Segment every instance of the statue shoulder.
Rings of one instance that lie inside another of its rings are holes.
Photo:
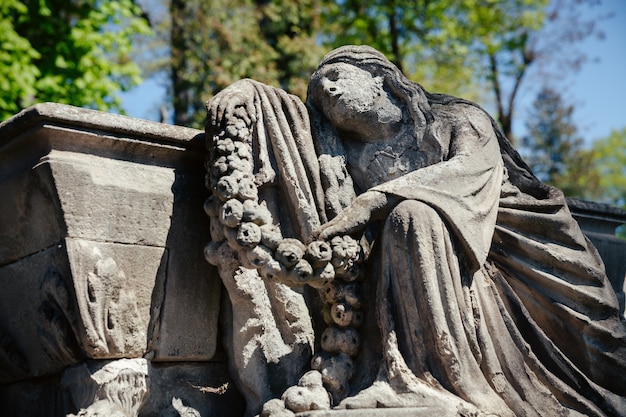
[[[432,106],[433,111],[436,119],[440,119],[444,123],[452,126],[453,135],[472,131],[480,137],[489,138],[496,138],[492,117],[483,109],[479,106],[471,102],[461,101],[456,102],[452,102],[445,104],[437,104]]]

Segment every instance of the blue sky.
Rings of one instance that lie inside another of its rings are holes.
[[[592,57],[597,57],[600,61],[587,63],[579,73],[573,75],[568,90],[573,98],[576,106],[575,117],[579,130],[585,138],[592,140],[608,136],[612,130],[626,128],[626,2],[622,0],[604,0],[603,9],[615,13],[613,17],[604,21],[603,29],[606,35],[604,41],[590,40],[583,45],[584,50]]]
[[[594,140],[608,136],[612,130],[626,128],[626,0],[604,0],[599,13],[613,12],[612,18],[603,21],[602,28],[606,36],[604,40],[589,39],[579,46],[589,56],[589,61],[577,72],[573,72],[557,84],[565,99],[575,106],[574,119],[580,134],[588,144]],[[165,100],[165,88],[163,83],[150,78],[141,85],[122,95],[124,109],[131,116],[155,121],[159,119],[159,107]],[[520,110],[517,124],[513,125],[514,133],[519,136],[523,131],[523,110],[534,98],[534,92],[528,92],[519,97],[518,105]]]

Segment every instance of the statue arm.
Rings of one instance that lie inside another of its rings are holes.
[[[490,119],[481,109],[466,105],[460,105],[452,109],[454,113],[453,125],[448,160],[412,172],[402,177],[377,186],[374,190],[389,193],[399,198],[421,201],[431,206],[445,219],[449,229],[460,244],[475,269],[484,263],[489,252],[496,222],[504,173],[503,164],[498,141]]]
[[[383,219],[399,201],[399,198],[391,194],[370,190],[356,197],[350,205],[331,220],[320,227],[315,233],[320,240],[327,240],[334,236],[342,234],[351,234],[363,230],[371,221]]]
[[[446,219],[452,231],[464,244],[471,259],[478,265],[486,259],[495,225],[503,171],[498,142],[489,118],[479,109],[464,105],[454,111],[454,128],[450,139],[449,156],[448,160],[419,169],[375,187],[360,195],[335,218],[318,229],[319,237],[327,237],[342,234],[348,234],[364,229],[369,222],[385,217],[399,201],[408,199],[422,201],[432,206]]]
[[[466,105],[458,105],[454,112],[454,119],[445,122],[453,125],[450,133],[448,155],[444,161],[424,167],[373,188],[373,189],[398,194],[407,198],[411,198],[411,189],[420,194],[423,188],[438,194],[448,194],[457,198],[472,197],[470,189],[476,181],[480,181],[481,177],[502,165],[502,160],[497,138],[488,116],[480,109]]]

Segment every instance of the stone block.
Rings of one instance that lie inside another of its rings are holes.
[[[65,227],[59,200],[56,193],[54,178],[50,169],[50,164],[43,163],[0,183],[0,195],[5,197],[0,199],[0,235],[2,239],[0,246],[0,265],[4,265],[51,246],[62,240],[65,235]]]
[[[67,239],[67,248],[79,318],[79,342],[83,351],[88,357],[97,359],[131,357],[140,357],[144,355],[147,343],[151,309],[152,293],[156,282],[163,281],[161,275],[165,273],[168,252],[162,247],[155,247],[91,241],[80,239]]]
[[[0,357],[3,365],[0,382],[52,374],[87,357],[102,358],[141,357],[146,352],[153,289],[157,281],[162,281],[168,252],[164,248],[89,241],[69,238],[59,244],[0,269],[0,284],[4,290],[0,293],[0,327],[2,334]]]
[[[179,410],[185,410],[189,415],[215,416],[219,415],[238,416],[243,415],[245,402],[233,383],[225,363],[214,362],[178,364],[154,364],[144,359],[121,359],[112,361],[86,361],[69,368],[61,374],[51,377],[17,382],[5,385],[0,390],[0,400],[4,416],[10,417],[42,415],[69,416],[97,412],[101,415],[112,416],[117,412],[140,417],[180,417]]]
[[[9,197],[0,200],[0,280],[4,286],[0,296],[0,383],[54,374],[84,358],[102,359],[147,357],[159,361],[210,361],[216,352],[221,284],[215,270],[203,260],[203,247],[209,239],[208,220],[201,207],[208,193],[204,186],[204,145],[203,132],[62,105],[42,104],[27,110],[0,125],[0,193]]]
[[[16,262],[0,268],[0,345],[0,384],[7,382],[57,373],[67,366],[77,363],[84,357],[77,340],[77,318],[70,271],[65,244],[63,242]]]
[[[207,194],[202,177],[178,172],[172,188],[174,199],[174,209],[166,245],[168,249],[167,280],[157,287],[164,289],[160,295],[155,290],[153,315],[158,322],[150,342],[151,357],[156,361],[197,361],[210,360],[214,355],[217,344],[217,334],[221,284],[215,269],[204,260],[203,247],[209,239],[208,233],[209,229],[208,219],[202,207]]]
[[[171,188],[175,177],[173,168],[145,165],[130,161],[123,161],[73,152],[54,151],[47,157],[54,178],[68,236],[72,237],[123,243],[156,246],[164,246],[167,239],[173,207],[173,196]]]

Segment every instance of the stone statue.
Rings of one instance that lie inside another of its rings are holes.
[[[234,84],[208,103],[207,135],[209,148],[207,185],[214,193],[204,206],[211,219],[211,240],[204,252],[209,262],[217,265],[232,305],[228,330],[231,362],[248,403],[248,414],[275,415],[326,408],[427,407],[436,415],[488,415],[509,416],[626,415],[626,331],[619,319],[616,298],[607,280],[602,262],[571,216],[562,192],[537,180],[489,115],[475,104],[452,96],[429,93],[403,76],[382,54],[367,46],[347,46],[328,53],[311,79],[306,105],[282,91],[247,79]]]

